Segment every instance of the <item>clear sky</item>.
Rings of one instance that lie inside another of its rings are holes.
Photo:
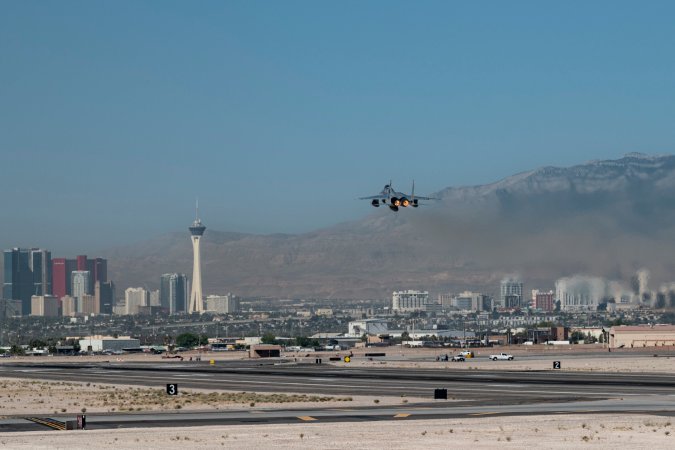
[[[184,231],[192,219],[194,199],[199,196],[203,221],[211,229],[264,233],[307,231],[364,216],[373,209],[354,198],[375,193],[391,178],[403,190],[415,177],[419,193],[430,193],[448,186],[487,183],[520,171],[546,165],[570,165],[593,159],[616,158],[627,152],[672,153],[675,146],[675,2],[553,2],[267,1],[62,1],[0,2],[0,246],[38,245],[73,253],[136,241],[171,231]]]

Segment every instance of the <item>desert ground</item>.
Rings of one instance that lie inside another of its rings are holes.
[[[55,431],[15,433],[0,433],[0,447],[11,449],[98,449],[143,448],[151,449],[220,448],[255,449],[265,448],[288,449],[393,449],[465,448],[480,449],[509,448],[574,449],[578,448],[601,449],[629,448],[634,449],[669,449],[675,446],[674,428],[670,418],[638,415],[629,416],[613,415],[566,415],[551,417],[507,417],[436,420],[413,420],[325,424],[313,423],[255,426],[248,425],[161,429],[131,429],[63,432]]]
[[[132,386],[103,384],[92,382],[67,382],[9,378],[0,378],[0,418],[15,416],[36,415],[56,415],[104,412],[161,411],[212,411],[234,409],[254,409],[320,407],[344,407],[411,404],[429,400],[414,397],[360,396],[337,396],[304,394],[237,392],[218,389],[181,389],[178,396],[167,396],[164,389]]]

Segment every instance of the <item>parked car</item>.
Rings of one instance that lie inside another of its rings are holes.
[[[459,355],[463,356],[466,358],[474,358],[475,356],[473,351],[466,350],[459,352]]]
[[[463,362],[466,360],[464,356],[460,354],[458,355],[454,355],[451,359],[451,361],[456,362]]]

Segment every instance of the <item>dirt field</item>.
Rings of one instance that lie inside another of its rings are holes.
[[[331,396],[303,394],[236,392],[222,390],[190,389],[181,390],[179,396],[168,396],[163,389],[106,384],[31,380],[27,379],[0,378],[0,417],[32,414],[75,414],[83,412],[112,412],[193,410],[208,411],[235,409],[242,409],[300,407],[317,407],[372,406],[376,400],[378,405],[398,405],[429,400],[414,398],[355,396]]]
[[[579,448],[600,449],[628,448],[633,449],[669,449],[675,446],[674,428],[669,418],[638,415],[632,416],[610,415],[533,417],[506,417],[421,421],[411,420],[376,422],[249,426],[251,425],[183,428],[128,429],[92,431],[50,431],[0,434],[0,447],[11,449],[100,449],[145,448],[150,449],[219,448],[255,449],[265,448],[286,449],[390,449],[468,448],[477,449],[510,448],[575,449]]]

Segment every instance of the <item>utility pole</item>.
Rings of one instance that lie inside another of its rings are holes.
[[[462,319],[463,327],[463,342],[462,347],[466,347],[466,328],[465,319],[464,315]]]

